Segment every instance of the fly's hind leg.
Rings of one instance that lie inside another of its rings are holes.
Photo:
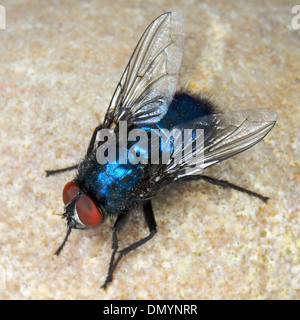
[[[269,199],[269,197],[266,197],[250,190],[240,187],[225,180],[219,180],[215,178],[207,176],[201,175],[197,178],[198,180],[199,178],[212,184],[214,184],[220,186],[224,188],[231,188],[257,198],[261,200],[266,203]],[[196,178],[196,176],[195,175],[195,180]]]
[[[143,206],[143,210],[144,216],[150,232],[148,236],[136,242],[122,250],[118,252],[119,256],[115,259],[116,253],[117,255],[118,246],[117,231],[119,231],[126,221],[127,215],[126,213],[120,213],[117,219],[113,228],[112,241],[112,248],[113,250],[109,267],[108,274],[102,288],[106,289],[107,285],[112,281],[112,277],[113,273],[121,259],[123,257],[130,252],[134,250],[144,244],[152,238],[155,234],[157,232],[155,218],[153,212],[151,201],[147,200]]]

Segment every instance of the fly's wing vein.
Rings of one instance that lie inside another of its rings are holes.
[[[104,128],[111,128],[118,125],[119,121],[127,121],[129,125],[140,125],[157,123],[165,114],[176,90],[177,84],[177,80],[183,54],[184,36],[184,26],[183,19],[180,13],[174,12],[170,12],[162,15],[152,22],[146,30],[139,41],[131,57],[111,100],[103,125]]]

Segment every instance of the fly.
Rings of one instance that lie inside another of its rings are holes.
[[[106,279],[102,287],[106,288],[111,281],[114,272],[122,257],[150,240],[157,231],[151,200],[160,189],[176,181],[191,180],[204,180],[210,183],[242,192],[266,202],[269,198],[223,180],[219,180],[202,174],[203,169],[233,156],[255,145],[272,129],[276,121],[276,112],[265,109],[256,109],[232,112],[216,113],[213,103],[200,96],[177,90],[177,81],[183,53],[184,41],[184,23],[181,14],[176,12],[168,12],[155,19],[144,32],[135,49],[115,90],[103,122],[95,128],[85,156],[78,165],[58,170],[46,171],[47,176],[76,168],[77,172],[73,180],[66,184],[62,194],[64,205],[63,217],[67,222],[67,233],[56,254],[60,253],[73,229],[82,229],[99,226],[110,215],[115,216],[116,220],[112,229],[112,253]],[[117,137],[122,138],[119,130],[124,123],[129,134],[138,129],[144,130],[149,140],[148,147],[132,149],[135,145],[126,140],[125,154],[142,157],[143,154],[154,155],[154,151],[150,147],[150,133],[165,130],[176,132],[180,137],[187,129],[192,130],[187,144],[179,143],[179,151],[175,148],[176,136],[168,136],[170,159],[162,162],[162,147],[157,152],[159,162],[152,163],[139,161],[133,164],[129,161],[121,162],[120,150],[121,142],[116,142],[117,150],[115,161],[101,164],[97,156],[99,151],[108,142],[101,135],[106,129]],[[145,220],[149,229],[149,235],[118,252],[118,232],[125,225],[128,215],[138,204],[142,207]],[[202,146],[203,160],[199,165],[191,164],[195,149],[195,143],[201,132],[204,132]],[[184,161],[175,162],[177,154],[185,154]]]

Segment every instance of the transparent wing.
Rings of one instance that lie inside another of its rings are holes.
[[[172,138],[168,138],[173,141],[171,145],[172,155],[169,162],[164,165],[157,165],[153,171],[154,179],[159,185],[191,176],[201,174],[203,170],[207,167],[222,161],[248,149],[253,146],[265,137],[275,124],[277,115],[274,111],[266,109],[255,109],[249,110],[209,115],[181,125],[173,128],[175,133]],[[183,160],[181,164],[179,161],[181,156]],[[181,141],[184,136],[184,142]]]
[[[240,111],[203,117],[201,122],[210,128],[205,135],[204,144],[204,168],[231,157],[250,148],[263,139],[271,130],[275,125],[277,116],[276,112],[266,109],[254,109],[250,110]]]
[[[126,121],[130,124],[140,125],[158,122],[165,114],[176,90],[178,73],[180,68],[183,53],[184,37],[184,26],[183,19],[180,13],[174,12],[170,12],[162,15],[152,22],[146,30],[139,41],[115,91],[109,106],[103,125],[103,127],[109,128],[121,121]]]

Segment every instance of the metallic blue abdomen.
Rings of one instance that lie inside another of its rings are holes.
[[[175,95],[172,101],[166,114],[155,126],[162,129],[170,129],[175,126],[182,124],[186,122],[189,122],[206,115],[211,114],[214,112],[212,104],[206,99],[196,98],[184,93],[180,93]]]

